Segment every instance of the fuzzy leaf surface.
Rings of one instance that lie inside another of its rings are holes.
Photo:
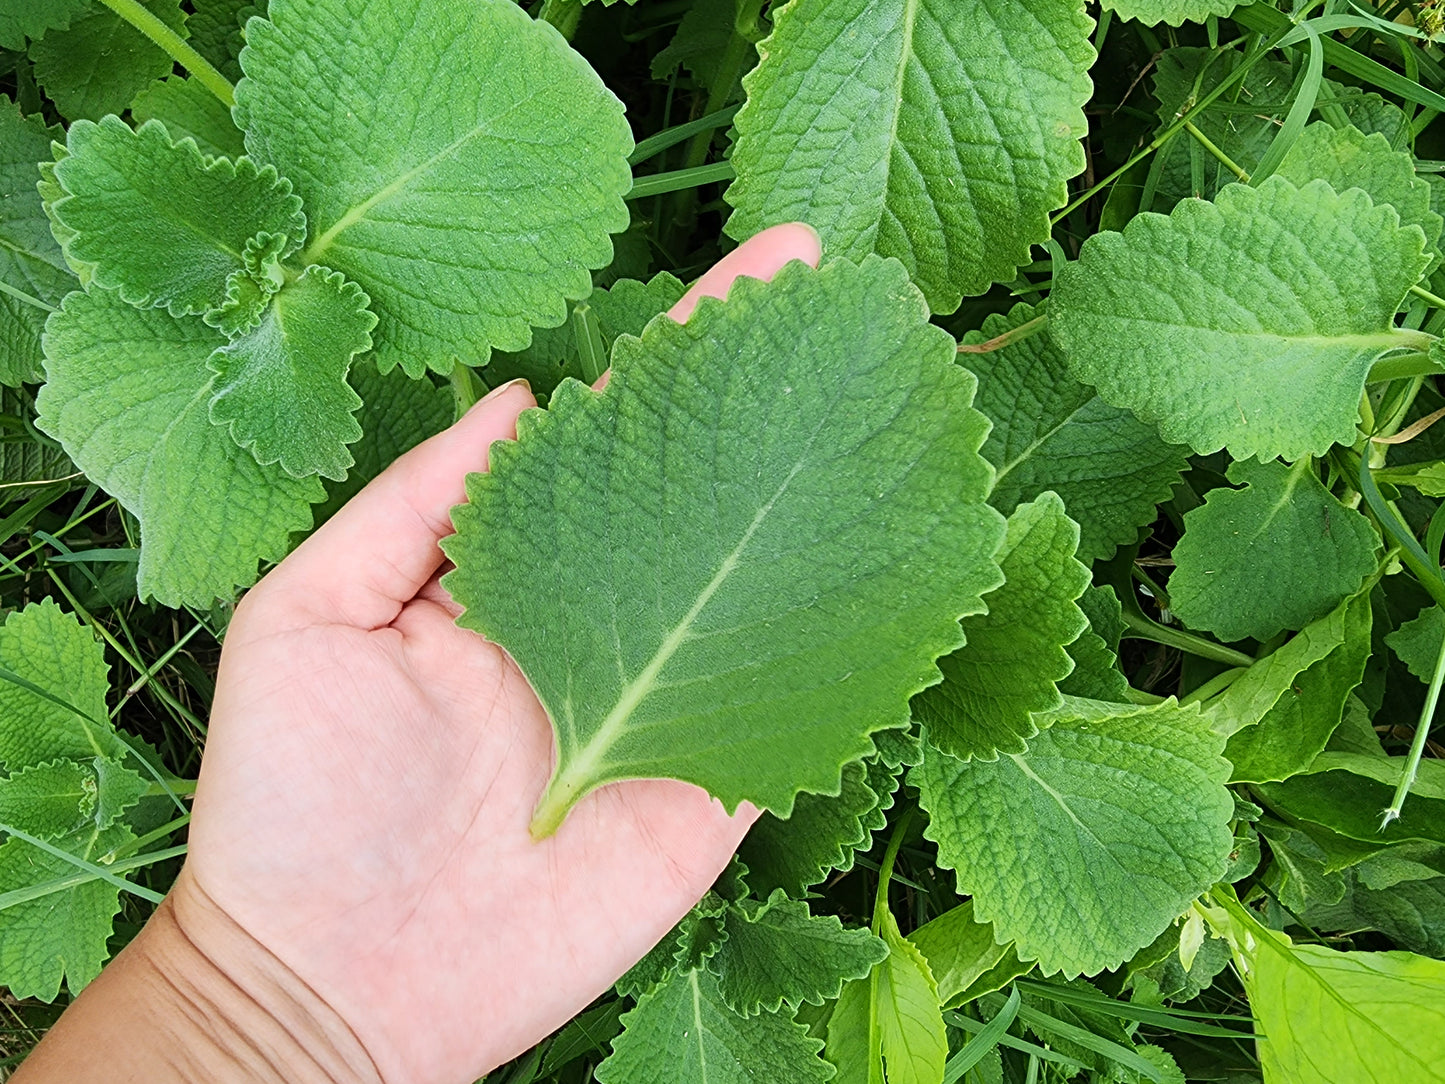
[[[1066,202],[1066,182],[1085,167],[1080,140],[1087,129],[1082,107],[1090,95],[1091,21],[1075,0],[886,0],[796,0],[775,12],[773,33],[758,46],[763,60],[744,80],[748,101],[734,121],[739,136],[732,158],[738,176],[725,195],[735,209],[726,232],[741,240],[779,222],[806,221],[819,230],[826,253],[858,260],[871,251],[901,259],[935,312],[953,312],[965,294],[982,293],[993,281],[1011,279],[1033,245],[1049,237],[1048,213]]]
[[[58,306],[65,294],[77,285],[53,236],[37,188],[39,177],[36,163],[51,158],[50,141],[64,136],[59,127],[47,127],[39,117],[24,117],[19,107],[0,97],[0,281],[50,306]],[[0,292],[0,384],[11,386],[40,379],[41,365],[40,337],[47,313],[45,309]]]
[[[702,785],[731,808],[744,798],[786,817],[798,792],[837,793],[843,764],[872,752],[871,732],[907,724],[909,697],[938,679],[934,659],[959,645],[958,617],[981,609],[980,595],[1000,580],[992,558],[1004,529],[1000,515],[983,503],[991,470],[977,453],[987,422],[970,407],[974,380],[954,363],[952,340],[927,322],[927,310],[898,263],[872,257],[860,266],[838,260],[818,272],[792,263],[769,284],[739,278],[727,302],[705,299],[685,326],[662,319],[614,346],[612,380],[601,394],[570,380],[559,387],[548,411],[523,413],[516,442],[494,445],[490,473],[468,478],[469,504],[453,510],[457,531],[443,546],[457,567],[444,582],[466,611],[458,621],[508,649],[549,712],[557,737],[558,763],[533,829],[546,832],[582,795],[612,780],[675,777]]]
[[[49,30],[67,27],[71,20],[88,8],[90,0],[15,0],[0,0],[0,48],[20,51],[26,48],[26,38],[40,38]]]
[[[1374,569],[1379,536],[1360,512],[1345,507],[1324,487],[1310,461],[1304,458],[1290,468],[1278,463],[1236,462],[1229,467],[1227,477],[1243,489],[1216,488],[1207,495],[1203,505],[1184,514],[1185,533],[1172,552],[1176,566],[1168,585],[1171,607],[1188,626],[1213,632],[1227,642],[1251,637],[1263,642],[1284,629],[1299,629],[1330,612],[1347,596],[1355,592]]]
[[[1154,429],[1126,410],[1110,405],[1069,372],[1066,359],[1045,328],[1022,340],[985,353],[959,355],[980,382],[975,405],[995,423],[981,451],[997,470],[990,503],[1006,515],[1048,489],[1062,496],[1068,515],[1079,524],[1078,558],[1086,563],[1111,555],[1120,543],[1133,542],[1138,528],[1153,521],[1158,503],[1167,500],[1187,461],[1185,449],[1162,442]],[[964,344],[985,342],[1042,315],[1038,308],[1020,303],[1006,315],[994,314],[985,319],[981,330],[965,334]]]
[[[0,677],[0,761],[10,773],[62,757],[80,759],[98,756],[124,757],[124,749],[116,740],[109,724],[106,703],[109,684],[103,649],[93,632],[47,597],[9,614],[0,630],[0,665],[34,688]]]
[[[816,1055],[820,1046],[787,1011],[745,1018],[729,1009],[711,972],[694,970],[674,976],[640,997],[637,1006],[623,1017],[624,1031],[613,1043],[613,1054],[595,1069],[600,1084],[754,1084],[760,1080],[781,1084],[811,1084],[829,1079],[828,1066]]]
[[[851,870],[856,853],[870,848],[874,833],[885,827],[887,810],[891,808],[900,773],[885,766],[876,757],[863,761],[853,761],[843,767],[840,793],[836,795],[799,794],[786,820],[766,812],[754,825],[738,850],[749,869],[749,884],[762,895],[779,887],[795,898],[804,895],[808,887],[824,880],[833,869]]]
[[[287,236],[287,251],[300,245],[306,230],[300,200],[271,167],[259,167],[250,160],[206,160],[192,142],[172,143],[164,125],[152,121],[135,130],[113,115],[97,123],[79,121],[72,125],[67,140],[68,153],[55,164],[55,177],[68,195],[54,202],[52,211],[66,231],[66,255],[93,267],[94,282],[119,292],[126,301],[141,308],[163,303],[174,315],[202,313],[225,300],[227,276],[244,269],[243,254],[248,240],[261,231]]]
[[[264,0],[255,6],[252,0],[192,0],[192,12],[187,21],[188,43],[234,83],[242,75],[238,59],[244,40],[242,25],[249,15],[264,15],[266,6]]]
[[[1370,364],[1384,351],[1408,344],[1392,327],[1396,307],[1426,265],[1419,228],[1400,226],[1392,208],[1374,206],[1361,189],[1338,194],[1321,181],[1301,189],[1273,176],[1258,186],[1228,185],[1213,202],[1186,200],[1169,216],[1140,214],[1120,233],[1100,233],[1085,242],[1078,260],[1060,269],[1051,298],[1050,327],[1078,378],[1096,386],[1103,398],[1157,425],[1165,440],[1187,444],[1203,455],[1225,447],[1235,459],[1280,457],[1292,461],[1353,440],[1359,401]]]
[[[1124,19],[1132,19],[1150,27],[1162,22],[1177,27],[1186,22],[1202,23],[1212,16],[1229,15],[1241,0],[1108,0],[1102,6]]]
[[[44,340],[48,381],[37,397],[40,428],[58,439],[85,474],[112,494],[141,521],[142,544],[137,576],[140,594],[168,605],[206,606],[255,581],[258,561],[279,559],[287,550],[291,533],[311,527],[310,505],[325,495],[318,478],[293,479],[277,466],[263,467],[207,416],[216,378],[207,365],[208,357],[227,340],[197,318],[173,318],[161,309],[134,310],[112,292],[98,290],[91,294],[73,293],[49,322]]]
[[[120,909],[118,888],[104,880],[91,879],[72,887],[11,906],[5,912],[5,935],[0,940],[0,980],[17,997],[36,997],[48,1002],[57,997],[62,980],[75,995],[99,973],[108,953],[107,944],[114,916]],[[76,865],[13,837],[0,846],[0,893],[77,875]],[[94,864],[104,864],[107,855],[135,837],[126,826],[118,824],[102,831],[91,827],[54,842],[58,848]]]
[[[1090,586],[1080,597],[1078,603],[1089,622],[1089,627],[1067,649],[1075,665],[1068,678],[1058,684],[1059,692],[1070,696],[1121,703],[1128,701],[1129,684],[1117,665],[1120,639],[1124,630],[1121,604],[1111,587]]]
[[[1065,513],[1062,500],[1050,491],[1034,501],[1018,507],[1009,518],[1004,544],[997,557],[1006,582],[984,597],[988,612],[963,619],[964,646],[937,662],[945,680],[914,697],[913,713],[936,746],[956,757],[994,759],[1000,752],[1019,753],[1027,749],[1027,739],[1037,731],[1031,715],[1057,707],[1062,700],[1055,683],[1068,676],[1074,665],[1066,649],[1089,625],[1075,601],[1090,583],[1090,571],[1075,558],[1079,529]]]
[[[932,821],[925,833],[939,844],[939,864],[957,871],[959,892],[973,895],[977,918],[994,924],[997,937],[1015,940],[1021,959],[1037,959],[1044,973],[1087,974],[1118,965],[1146,945],[1224,872],[1233,841],[1228,825],[1235,806],[1225,785],[1230,765],[1220,757],[1224,739],[1211,732],[1197,712],[1169,703],[1147,708],[1070,699],[1039,722],[1050,724],[1033,738],[1027,755],[964,762],[931,749],[913,776]]]
[[[368,309],[366,293],[339,273],[314,265],[275,295],[256,327],[217,350],[208,363],[218,378],[210,405],[210,420],[223,427],[263,465],[277,463],[294,478],[316,473],[334,480],[343,479],[353,460],[346,446],[360,439],[363,431],[353,415],[362,401],[346,380],[354,356],[369,349],[376,318]]]
[[[819,1006],[827,999],[837,997],[845,981],[864,977],[889,953],[883,942],[865,928],[846,928],[832,915],[812,916],[805,901],[790,899],[779,889],[765,903],[747,899],[728,908],[723,921],[725,939],[707,964],[718,980],[721,996],[733,1010],[746,1016],[778,1011],[785,1002],[794,1012],[804,1001]]]
[[[131,100],[151,82],[172,71],[175,63],[160,47],[108,8],[92,3],[88,12],[73,18],[65,29],[48,31],[40,40],[31,43],[29,51],[36,79],[66,120],[95,119],[125,111]],[[141,0],[143,6],[183,37],[185,17],[179,0]]]
[[[374,336],[379,368],[449,372],[455,359],[483,365],[491,348],[519,350],[531,340],[529,325],[556,326],[566,317],[566,301],[591,292],[590,269],[606,266],[613,254],[608,234],[626,229],[632,139],[619,102],[554,29],[507,0],[478,0],[461,19],[450,0],[272,0],[267,21],[249,23],[235,113],[251,153],[293,180],[306,202],[313,240],[301,260],[342,271],[369,293],[379,320]]]
[[[1404,952],[1342,952],[1319,945],[1295,945],[1283,934],[1261,929],[1257,935],[1265,940],[1253,950],[1247,984],[1251,1007],[1266,1038],[1257,1042],[1266,1084],[1285,1084],[1306,1080],[1327,1084],[1390,1084],[1406,1080],[1423,1084],[1445,1080],[1445,963]]]
[[[138,95],[130,106],[134,123],[139,126],[150,120],[161,122],[173,140],[193,139],[204,156],[237,159],[245,154],[243,135],[233,122],[229,110],[197,80],[173,73],[153,83]]]
[[[922,953],[900,932],[892,913],[883,913],[880,934],[890,953],[867,977],[845,985],[828,1023],[826,1057],[838,1069],[835,1084],[924,1084],[942,1081],[948,1046],[937,986]]]

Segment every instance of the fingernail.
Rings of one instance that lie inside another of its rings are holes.
[[[492,389],[470,409],[474,410],[486,403],[495,399],[499,398],[509,390],[519,385],[530,391],[532,387],[526,378],[516,378]]]

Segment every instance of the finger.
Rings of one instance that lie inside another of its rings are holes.
[[[465,500],[464,479],[469,472],[487,470],[489,446],[496,440],[515,438],[516,416],[536,402],[525,381],[516,381],[493,390],[454,425],[401,456],[291,554],[251,592],[250,609],[266,604],[284,606],[282,614],[272,613],[270,620],[284,620],[286,611],[305,622],[339,624],[366,629],[382,628],[394,621],[402,606],[420,591],[444,560],[437,541],[452,531],[449,509]]]
[[[738,277],[750,277],[769,281],[785,264],[798,259],[816,268],[821,258],[821,243],[815,229],[803,223],[785,223],[765,230],[755,235],[723,258],[701,277],[666,314],[676,322],[686,322],[703,296],[725,299],[732,284]],[[608,369],[592,386],[597,390],[604,388],[611,377]]]

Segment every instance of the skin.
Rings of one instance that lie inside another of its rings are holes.
[[[20,1084],[60,1081],[384,1081],[390,1084],[466,1084],[538,1042],[601,994],[679,920],[719,874],[758,812],[745,805],[732,817],[697,787],[674,781],[636,781],[606,787],[582,800],[553,837],[534,843],[527,826],[550,773],[554,743],[548,719],[523,676],[501,649],[453,623],[459,610],[439,584],[449,509],[464,500],[464,475],[486,467],[490,443],[514,436],[517,414],[536,404],[525,383],[497,388],[456,425],[404,455],[254,588],[240,604],[225,641],[184,871],[152,922],[82,995],[14,1078]],[[669,313],[684,321],[703,295],[723,296],[737,275],[767,278],[789,260],[819,261],[818,237],[803,225],[766,230],[719,262]]]

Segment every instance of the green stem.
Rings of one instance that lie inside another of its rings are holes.
[[[57,311],[56,307],[50,305],[42,300],[16,288],[0,279],[0,292],[24,303],[50,313]]]
[[[1400,779],[1389,806],[1383,812],[1380,828],[1382,832],[1391,821],[1399,819],[1403,805],[1414,783],[1435,711],[1445,679],[1445,638],[1442,639],[1435,667],[1413,740],[1403,767]]]
[[[1248,667],[1255,661],[1248,655],[1183,630],[1165,626],[1153,621],[1141,613],[1132,613],[1126,608],[1122,617],[1131,637],[1144,639],[1182,650],[1200,657],[1220,662],[1232,667]]]
[[[117,848],[114,854],[117,859],[125,858],[142,850],[150,844],[166,838],[190,824],[191,814],[185,814]],[[171,850],[183,853],[186,845],[181,845]],[[114,870],[118,864],[114,862],[108,867]],[[142,857],[152,857],[148,854]]]
[[[913,818],[915,807],[909,806],[900,818],[895,827],[879,870],[879,879],[875,897],[875,904],[872,931],[876,936],[881,935],[883,917],[888,911],[888,892],[898,852]]]
[[[197,787],[197,780],[171,779],[163,782],[154,782],[150,784],[144,793],[143,797],[171,796],[189,797],[194,795]]]
[[[105,877],[87,871],[69,877],[61,878],[0,893],[0,911],[55,893],[67,890]],[[188,848],[185,844],[116,861],[108,867],[111,874],[119,874],[185,854]],[[127,881],[123,881],[130,892],[140,888]],[[136,894],[143,892],[155,895],[147,889],[140,889]]]
[[[1179,700],[1180,707],[1202,702],[1221,692],[1232,684],[1246,672],[1247,668],[1236,667],[1223,671],[1201,685],[1191,693]]]
[[[163,897],[152,890],[125,880],[109,870],[61,849],[49,842],[29,834],[8,824],[0,823],[0,830],[76,867],[124,891],[130,892],[154,904],[160,903]]]
[[[592,386],[607,369],[607,356],[597,319],[586,302],[579,302],[572,311],[572,329],[579,356],[583,381]]]
[[[995,351],[1024,340],[1043,330],[1047,326],[1048,314],[1043,314],[986,341],[973,344],[958,344],[957,353],[986,353]]]
[[[702,132],[715,130],[729,123],[741,107],[740,104],[730,106],[681,125],[668,128],[638,142],[628,160],[628,165],[635,166],[650,159],[657,154]]]
[[[464,415],[479,401],[481,394],[476,376],[469,366],[456,362],[453,367],[449,380],[453,392],[455,407],[455,416],[458,420]]]
[[[737,5],[733,32],[719,61],[703,111],[705,115],[714,114],[725,105],[742,73],[742,67],[753,53],[763,0],[737,0]],[[684,164],[688,169],[703,164],[712,141],[711,129],[697,133],[689,145]]]
[[[1184,123],[1184,129],[1192,136],[1214,157],[1240,181],[1247,184],[1250,179],[1248,172],[1238,165],[1220,148],[1214,143],[1190,121],[1186,119]]]
[[[1437,309],[1445,309],[1445,300],[1425,289],[1417,284],[1410,287],[1409,292],[1421,298]]]
[[[112,11],[152,41],[191,74],[229,109],[235,106],[234,87],[216,68],[159,18],[135,0],[101,0]]]

